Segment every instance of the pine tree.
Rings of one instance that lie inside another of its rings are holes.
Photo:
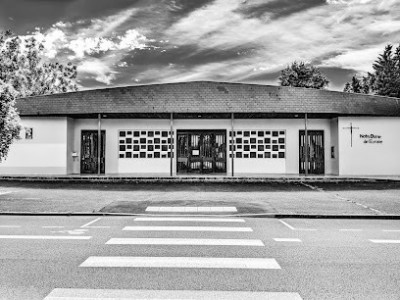
[[[398,90],[399,78],[399,74],[400,69],[396,65],[396,60],[393,56],[392,45],[387,45],[383,53],[379,55],[379,56],[373,65],[374,73],[374,84],[372,88],[375,93],[379,95],[398,97],[400,96],[400,90]],[[395,88],[397,84],[397,89]]]
[[[363,76],[361,80],[356,76],[358,75],[354,75],[352,78],[351,82],[348,82],[346,83],[343,91],[345,92],[352,93],[361,93],[368,94],[370,90],[370,80],[368,76],[367,77]]]
[[[394,97],[400,98],[400,43],[393,53],[393,46],[389,44],[385,48],[382,54],[380,54],[372,66],[374,71],[362,79],[361,86],[362,87],[360,91],[356,88],[353,87],[353,78],[351,83],[347,82],[344,88],[344,92],[365,93],[373,93],[378,95]]]

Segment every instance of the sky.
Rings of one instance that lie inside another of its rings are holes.
[[[0,0],[0,31],[10,29],[17,35],[24,37],[34,36],[45,45],[44,60],[64,62],[71,62],[78,67],[78,82],[80,89],[86,89],[145,84],[205,80],[279,85],[279,72],[294,61],[305,61],[317,66],[329,78],[329,90],[343,90],[344,85],[355,74],[365,74],[372,69],[372,64],[387,44],[398,45],[400,41],[400,0],[394,0]]]

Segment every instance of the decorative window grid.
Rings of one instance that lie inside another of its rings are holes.
[[[238,159],[245,158],[285,158],[286,146],[286,137],[285,130],[236,130],[233,135],[234,141],[233,147],[234,157]],[[229,156],[232,157],[232,131],[229,132]]]
[[[119,158],[130,158],[134,159],[141,158],[171,158],[171,132],[166,130],[135,130],[120,130],[118,136],[119,134],[119,141],[118,145],[119,149]],[[172,150],[173,148],[174,141],[172,137]],[[173,137],[173,131],[172,134]]]

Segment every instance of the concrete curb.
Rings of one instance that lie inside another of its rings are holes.
[[[363,219],[400,220],[400,215],[340,215],[318,214],[270,214],[266,213],[260,214],[217,214],[213,215],[197,214],[140,214],[118,213],[109,213],[95,212],[91,213],[87,212],[40,212],[36,213],[32,212],[0,212],[0,216],[68,216],[72,217],[77,216],[97,216],[110,217],[114,216],[123,217],[134,217],[138,216],[143,217],[143,216],[152,217],[208,217],[236,217],[259,218],[296,219]]]
[[[15,182],[44,182],[75,183],[128,183],[139,184],[144,183],[148,184],[161,183],[302,183],[306,182],[313,183],[356,183],[391,182],[396,182],[400,181],[400,178],[386,178],[340,177],[130,177],[84,176],[85,177],[77,176],[0,176],[0,181]]]

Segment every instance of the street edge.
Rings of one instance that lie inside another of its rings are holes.
[[[297,219],[377,219],[400,220],[400,215],[339,215],[317,214],[223,214],[208,215],[202,214],[137,214],[121,213],[83,212],[0,212],[0,216],[72,216],[100,216],[107,217],[105,216],[131,217],[142,216],[153,217],[227,217],[235,217],[258,218]]]

